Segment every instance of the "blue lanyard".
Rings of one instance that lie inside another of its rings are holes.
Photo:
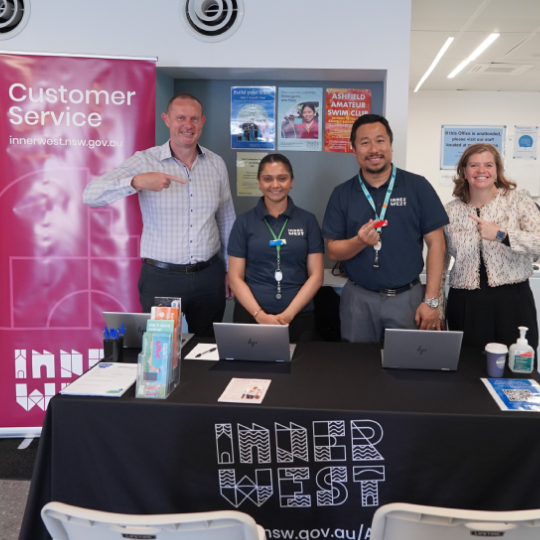
[[[392,175],[390,181],[383,204],[382,210],[380,216],[378,214],[373,200],[359,173],[358,177],[360,184],[365,195],[375,214],[376,221],[383,220],[385,217],[390,197],[394,187],[396,175],[396,167],[392,163]],[[375,256],[373,266],[375,269],[379,269],[379,252],[382,246],[381,240],[379,240],[378,244],[374,246]],[[380,236],[383,228],[381,226],[376,229]]]
[[[396,175],[396,167],[392,163],[392,174],[385,198],[383,204],[382,210],[380,216],[378,215],[373,199],[363,181],[359,173],[358,178],[363,191],[367,199],[374,211],[376,221],[383,220],[386,214],[387,209],[389,200],[394,187]],[[380,234],[382,229],[381,227],[378,227],[377,230]]]

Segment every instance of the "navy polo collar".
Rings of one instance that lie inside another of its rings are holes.
[[[368,183],[365,179],[362,173],[362,170],[360,169],[359,173],[366,186],[368,190],[372,190],[384,188],[387,188],[392,175],[392,168],[391,168],[389,176],[386,182],[379,187],[380,188],[375,188]],[[360,182],[355,182],[356,190],[358,191],[362,191],[361,187]],[[396,169],[396,181],[399,170],[400,169]]]
[[[262,220],[267,217],[271,217],[266,208],[264,202],[264,197],[261,197],[258,202],[255,208],[255,212],[258,219]],[[288,195],[288,202],[286,210],[279,216],[285,215],[289,220],[294,213],[295,205],[292,199]]]

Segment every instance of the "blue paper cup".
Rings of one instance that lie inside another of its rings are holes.
[[[503,377],[507,357],[508,349],[506,345],[498,343],[488,343],[485,348],[487,359],[487,370],[489,378],[496,378]]]

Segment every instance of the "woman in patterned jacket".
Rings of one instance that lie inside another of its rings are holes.
[[[446,318],[450,330],[464,330],[463,345],[485,346],[489,341],[512,345],[519,336],[518,326],[528,326],[527,340],[535,349],[538,345],[538,333],[536,309],[528,278],[533,274],[532,257],[540,256],[540,212],[527,192],[516,189],[516,184],[505,178],[502,157],[493,145],[480,143],[467,147],[458,164],[453,194],[456,198],[445,206],[451,222],[444,229],[447,248],[440,298],[441,318],[444,318],[444,282],[451,256],[456,260],[448,278],[450,287],[446,309]]]

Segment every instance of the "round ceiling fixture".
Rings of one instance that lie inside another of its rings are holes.
[[[19,34],[27,24],[30,14],[30,0],[0,0],[0,40],[7,40]]]
[[[237,31],[242,21],[244,14],[244,5],[243,0],[182,0],[181,9],[183,19],[187,29],[193,36],[202,41],[209,42],[218,42],[229,38]]]

